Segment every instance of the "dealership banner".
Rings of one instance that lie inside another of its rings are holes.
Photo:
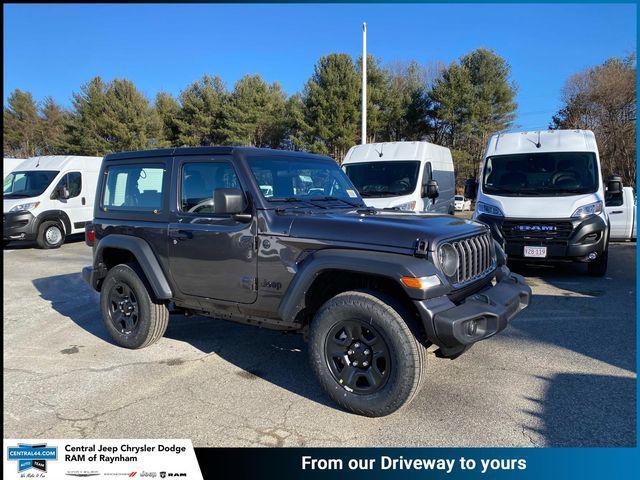
[[[16,439],[4,439],[3,479],[34,479],[113,478],[142,478],[203,480],[191,440],[161,439],[112,440]]]

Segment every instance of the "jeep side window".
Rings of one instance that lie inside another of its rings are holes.
[[[191,163],[185,163],[182,168],[180,199],[180,209],[184,212],[198,214],[213,214],[214,210],[213,193],[215,189],[222,188],[232,188],[241,189],[240,184],[237,176],[232,166],[226,162],[195,162]]]
[[[164,169],[161,165],[119,165],[108,168],[102,203],[103,208],[110,209],[139,210],[160,210],[162,206],[162,197]]]

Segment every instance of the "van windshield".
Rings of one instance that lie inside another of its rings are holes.
[[[33,197],[41,195],[47,188],[58,174],[58,171],[38,171],[16,171],[12,172],[5,177],[3,184],[3,195],[5,199]]]
[[[348,164],[344,166],[345,171],[353,183],[360,193],[362,197],[379,197],[408,195],[415,191],[419,170],[420,162],[416,161],[382,161],[378,162],[368,162]]]
[[[482,188],[484,193],[506,196],[559,196],[592,193],[597,191],[599,183],[599,174],[595,154],[590,152],[546,152],[495,156],[487,158],[482,179]]]

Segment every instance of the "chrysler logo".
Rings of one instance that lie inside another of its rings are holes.
[[[518,225],[514,227],[514,229],[520,231],[539,231],[543,232],[550,231],[555,231],[556,227],[555,226],[543,225]]]

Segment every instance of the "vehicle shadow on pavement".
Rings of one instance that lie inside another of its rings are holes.
[[[546,446],[563,447],[634,447],[636,443],[636,382],[634,378],[603,375],[563,373],[547,377],[537,377],[548,382],[543,399],[527,398],[540,408],[526,413],[541,419],[542,425],[539,429],[529,429],[545,437]]]
[[[617,259],[610,265],[607,277],[599,278],[590,277],[580,270],[580,266],[571,265],[546,268],[519,265],[513,270],[525,276],[530,285],[540,287],[540,280],[555,288],[554,294],[537,293],[533,295],[531,305],[511,325],[512,335],[562,347],[627,371],[636,372],[636,308],[635,257],[632,265],[622,263]],[[618,280],[614,286],[611,278],[614,274]]]
[[[82,279],[80,273],[67,274],[41,278],[33,280],[33,284],[40,294],[41,298],[51,303],[51,307],[60,314],[69,318],[84,330],[105,341],[114,344],[102,322],[99,305],[99,295],[90,288]]]
[[[205,354],[214,353],[223,359],[239,368],[237,375],[246,380],[262,379],[291,392],[336,410],[337,405],[329,400],[318,384],[308,363],[307,346],[300,334],[291,334],[199,316],[193,317],[173,316],[170,322],[165,337],[188,343]]]
[[[284,333],[201,316],[186,317],[181,315],[172,315],[164,337],[186,343],[206,354],[214,353],[239,368],[237,375],[244,380],[253,380],[259,378],[326,406],[337,408],[324,394],[318,385],[308,364],[306,344],[301,335]],[[99,306],[99,295],[90,288],[82,279],[80,274],[74,273],[43,278],[33,280],[33,284],[43,299],[50,302],[52,308],[62,315],[69,318],[84,330],[110,344],[115,345],[103,324]]]

